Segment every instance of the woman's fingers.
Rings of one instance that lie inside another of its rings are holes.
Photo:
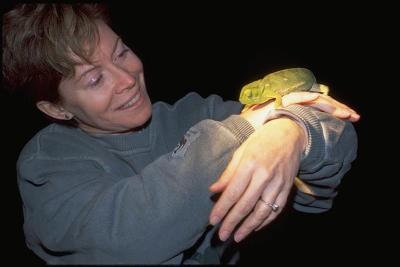
[[[224,219],[219,231],[221,241],[224,241],[228,238],[236,227],[253,209],[260,197],[265,188],[268,188],[269,193],[269,197],[276,198],[276,195],[279,194],[279,189],[280,191],[282,181],[275,179],[270,183],[272,176],[260,168],[252,176],[251,181],[249,185],[246,190],[234,206],[229,212]]]
[[[319,93],[305,92],[292,92],[282,97],[282,106],[285,107],[294,104],[299,104],[309,102],[318,99],[318,98],[320,95]]]
[[[225,216],[233,205],[239,200],[249,183],[251,178],[252,172],[252,167],[248,164],[235,169],[238,170],[234,172],[230,178],[223,178],[229,180],[229,183],[224,191],[218,200],[211,212],[210,217],[210,224],[214,225],[220,222]]]
[[[266,226],[274,220],[275,220],[277,216],[281,213],[287,202],[288,194],[285,194],[283,193],[279,195],[278,196],[276,199],[275,204],[279,206],[278,207],[274,212],[273,210],[270,214],[254,231],[258,231],[262,229],[262,228]]]
[[[271,207],[265,204],[269,202],[263,202],[260,198],[257,202],[253,211],[244,221],[240,227],[235,233],[234,235],[234,239],[236,242],[240,242],[256,229],[259,226],[268,218],[270,217],[272,212],[273,212]]]
[[[305,104],[318,109],[324,112],[326,112],[336,117],[341,119],[345,119],[349,120],[353,122],[358,121],[360,117],[354,110],[343,104],[337,101],[329,96],[321,95],[318,99]]]
[[[252,231],[257,231],[269,224],[271,222],[281,213],[287,202],[287,199],[290,193],[291,188],[293,184],[292,179],[279,179],[282,181],[286,181],[282,185],[280,190],[277,190],[278,194],[276,195],[272,193],[268,187],[264,190],[253,211],[246,219],[241,225],[239,229],[236,232],[234,238],[236,242],[239,242],[249,235]]]
[[[360,115],[355,111],[351,108],[344,104],[327,95],[317,93],[309,92],[295,92],[285,95],[282,99],[282,105],[285,107],[289,105],[296,104],[301,104],[314,107],[322,111],[330,114],[338,118],[348,120],[352,122],[356,122],[360,119]]]
[[[235,153],[234,159],[228,164],[232,164],[224,174],[223,180],[220,185],[212,186],[213,190],[224,188],[223,192],[214,206],[210,214],[210,223],[214,225],[222,221],[220,231],[220,236],[221,240],[226,240],[237,227],[253,210],[255,205],[258,205],[261,194],[267,190],[268,194],[263,198],[267,201],[274,201],[283,189],[293,185],[293,179],[298,171],[300,158],[302,151],[302,139],[300,138],[302,130],[295,121],[285,118],[280,118],[267,123],[261,128],[253,133],[241,146]],[[266,214],[261,212],[255,219],[258,223],[265,220]],[[251,222],[243,234],[244,235],[256,227],[255,222]]]
[[[282,194],[286,194],[281,190],[285,187],[284,184],[285,180],[283,179],[275,178],[268,184],[256,198],[252,206],[253,207],[252,211],[242,223],[238,229],[235,233],[234,238],[236,242],[239,242],[249,235],[253,231],[270,216],[273,211],[271,205],[277,204],[277,197]]]

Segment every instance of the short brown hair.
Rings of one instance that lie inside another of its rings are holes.
[[[3,75],[7,84],[12,88],[19,89],[28,95],[35,103],[42,100],[54,103],[61,102],[58,87],[63,77],[70,77],[74,75],[74,67],[78,62],[72,58],[71,52],[87,63],[98,42],[99,36],[96,20],[101,20],[108,23],[109,17],[106,8],[103,4],[20,4],[3,16]]]

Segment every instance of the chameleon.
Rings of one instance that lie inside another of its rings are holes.
[[[317,83],[314,74],[309,69],[303,68],[290,68],[274,72],[267,75],[263,78],[250,83],[242,87],[239,98],[239,100],[244,106],[242,112],[245,111],[254,105],[261,104],[267,101],[274,99],[274,109],[282,107],[282,97],[288,93],[302,91],[317,92],[328,95],[329,91],[329,87],[325,85]],[[307,194],[316,195],[299,177],[295,177],[294,184],[299,190]]]
[[[314,75],[309,69],[303,68],[290,68],[268,74],[262,79],[250,83],[244,86],[241,90],[239,100],[241,103],[245,105],[244,110],[246,110],[256,104],[260,104],[275,98],[274,107],[278,108],[282,106],[282,98],[283,96],[292,92],[304,91],[317,92],[327,95],[329,93],[329,89],[326,85],[318,84]]]

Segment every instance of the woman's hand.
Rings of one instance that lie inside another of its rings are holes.
[[[360,119],[360,115],[355,111],[346,105],[338,101],[327,95],[317,93],[309,92],[293,92],[282,97],[282,106],[286,107],[293,104],[300,104],[313,107],[319,110],[330,114],[340,119],[348,120],[352,122],[356,122]],[[273,103],[271,102],[261,104],[252,106],[252,107],[241,114],[242,116],[252,124],[255,129],[257,129],[263,125],[268,115],[270,110],[273,109]]]
[[[211,186],[210,190],[216,193],[224,191],[210,214],[210,223],[215,224],[224,219],[219,232],[221,240],[226,240],[240,221],[247,217],[235,234],[235,239],[237,243],[254,230],[260,229],[275,219],[285,205],[295,176],[298,170],[300,156],[306,143],[305,134],[299,125],[287,118],[273,120],[264,125],[265,117],[272,107],[272,103],[255,106],[240,115],[245,118],[258,130],[236,151],[231,161],[218,181]],[[304,92],[294,92],[283,97],[282,102],[283,107],[293,104],[301,104],[311,106],[328,113],[338,118],[356,122],[361,117],[352,109],[329,96],[316,93]],[[280,207],[274,211],[265,203],[276,204]],[[260,201],[261,198],[266,202]],[[259,148],[268,148],[262,150]]]
[[[273,220],[280,212],[285,205],[299,167],[301,155],[307,144],[305,132],[301,126],[291,119],[283,117],[269,122],[254,132],[235,152],[231,161],[218,181],[209,188],[213,192],[223,192],[210,214],[210,222],[214,225],[224,218],[219,233],[220,239],[224,241],[228,238],[236,226],[247,216],[245,220],[235,234],[235,241],[240,241],[255,229]],[[277,211],[273,211],[266,203],[275,203],[280,207]],[[265,203],[259,200],[264,199]]]
[[[356,122],[360,119],[360,115],[355,111],[346,105],[338,101],[327,95],[317,93],[303,92],[294,92],[286,95],[282,98],[282,106],[285,107],[294,104],[300,104],[313,107],[322,111],[330,114],[338,118],[348,120],[352,122]]]

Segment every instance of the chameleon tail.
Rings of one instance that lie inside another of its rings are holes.
[[[304,183],[300,178],[296,177],[295,178],[294,183],[298,190],[309,195],[315,195],[315,194],[309,187],[309,186]]]

